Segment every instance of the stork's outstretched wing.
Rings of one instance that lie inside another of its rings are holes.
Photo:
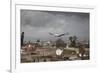
[[[66,34],[61,34],[59,35],[57,36],[59,37],[64,36]]]
[[[58,34],[49,33],[49,34],[54,36],[57,37],[58,37]]]
[[[68,31],[67,33],[61,34],[57,36],[59,37],[66,35],[69,35]]]
[[[55,34],[49,33],[50,35],[54,35]]]
[[[60,37],[65,35],[69,35],[68,31],[67,33],[61,34],[60,35],[58,34],[48,33],[51,35],[55,36],[56,37]]]

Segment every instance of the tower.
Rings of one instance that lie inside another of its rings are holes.
[[[24,32],[22,32],[21,35],[21,46],[23,46],[24,36]]]

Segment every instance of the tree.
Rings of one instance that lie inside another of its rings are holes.
[[[35,41],[39,43],[40,41],[40,39],[37,39],[39,40]]]
[[[66,43],[60,38],[61,39],[57,39],[56,42],[56,47],[58,48],[62,47],[62,48],[66,47]]]
[[[76,41],[77,39],[77,37],[75,36],[73,36],[73,40]]]
[[[69,37],[70,43],[70,45],[68,46],[72,47],[76,47],[76,43],[77,37],[75,36],[71,36]]]
[[[73,38],[71,35],[69,38],[70,42],[72,42]]]

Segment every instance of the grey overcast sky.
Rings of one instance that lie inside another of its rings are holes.
[[[53,40],[56,38],[52,36],[48,33],[50,32],[55,34],[58,33],[56,34],[60,34],[64,33],[69,32],[69,35],[64,36],[61,38],[66,39],[70,36],[76,35],[79,38],[77,39],[84,40],[89,40],[89,13],[83,13],[67,12],[63,12],[47,11],[43,11],[27,10],[21,10],[21,32],[24,32],[25,34],[25,36],[24,40],[27,41],[34,41],[38,39],[43,40]]]

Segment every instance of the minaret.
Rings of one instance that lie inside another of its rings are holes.
[[[24,32],[22,32],[21,35],[21,46],[23,46],[24,36]]]

